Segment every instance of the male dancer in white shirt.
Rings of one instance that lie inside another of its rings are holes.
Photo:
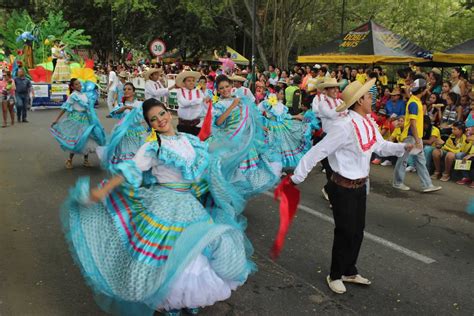
[[[343,102],[336,108],[340,114],[349,108],[347,118],[336,122],[324,139],[314,146],[303,156],[291,177],[292,184],[298,184],[304,181],[311,170],[315,167],[318,162],[327,157],[333,172],[327,190],[332,207],[335,225],[330,274],[327,278],[328,285],[333,292],[340,294],[345,293],[346,289],[343,282],[347,282],[368,285],[372,282],[358,274],[356,265],[364,234],[368,179],[370,168],[370,159],[373,151],[382,156],[402,156],[405,152],[413,149],[414,145],[410,144],[396,143],[385,141],[378,130],[376,123],[370,118],[372,98],[369,90],[375,83],[375,78],[363,85],[356,81],[347,86],[342,94]]]
[[[335,78],[325,77],[324,81],[316,85],[318,91],[324,90],[319,94],[315,95],[312,106],[313,106],[313,110],[322,123],[322,129],[324,133],[320,139],[323,139],[328,132],[332,129],[336,122],[346,117],[348,113],[348,111],[337,112],[336,109],[343,101],[337,97],[339,90],[340,84]],[[321,161],[329,184],[332,174],[332,170],[327,158],[326,158]],[[326,200],[330,200],[327,193],[327,184],[322,190],[323,195]]]
[[[255,102],[255,97],[249,88],[243,86],[243,84],[246,80],[245,78],[237,75],[232,76],[228,78],[233,82],[232,95],[239,98],[246,97],[247,97],[253,102]]]
[[[156,99],[163,102],[163,98],[169,96],[169,91],[175,87],[173,86],[168,88],[163,86],[159,79],[163,72],[161,68],[153,68],[149,70],[144,74],[144,79],[146,80],[145,85],[145,100],[152,98]]]
[[[176,78],[176,85],[178,88],[177,94],[178,110],[178,124],[177,128],[179,132],[189,133],[197,136],[200,131],[201,121],[203,112],[206,107],[204,103],[208,101],[209,97],[205,95],[202,91],[196,88],[196,81],[200,78],[201,74],[195,71],[182,71]]]

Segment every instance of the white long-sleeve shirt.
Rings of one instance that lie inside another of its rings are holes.
[[[322,124],[322,128],[327,134],[333,128],[334,124],[342,118],[345,118],[349,112],[347,110],[342,112],[336,112],[336,107],[342,103],[342,99],[334,99],[328,96],[324,95],[319,96],[315,96],[315,99],[313,100],[313,110],[318,118],[320,118]],[[315,102],[314,100],[319,100]]]
[[[145,100],[152,98],[154,98],[161,101],[163,97],[169,96],[169,92],[168,88],[164,87],[160,81],[147,80],[145,84]]]
[[[203,103],[206,96],[203,92],[197,89],[189,90],[185,88],[180,88],[177,92],[177,100],[179,108],[178,109],[178,117],[185,120],[194,120],[200,118],[204,107]]]
[[[372,153],[374,152],[381,156],[396,156],[401,157],[405,151],[405,144],[385,141],[381,135],[375,122],[368,116],[365,117],[353,111],[349,111],[347,119],[341,120],[334,124],[334,128],[319,143],[314,146],[303,156],[295,170],[291,180],[296,184],[303,182],[309,173],[316,165],[320,161],[327,157],[330,165],[333,171],[348,179],[354,180],[368,177],[370,170],[370,161]]]

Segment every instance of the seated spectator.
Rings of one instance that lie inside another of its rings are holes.
[[[451,91],[452,85],[450,81],[444,81],[442,85],[442,90],[440,95],[442,100],[445,102],[446,99],[448,95]]]
[[[453,92],[449,92],[445,100],[447,105],[443,108],[438,108],[438,113],[442,112],[440,123],[440,128],[441,134],[443,139],[445,139],[451,134],[452,130],[452,123],[457,122],[458,112],[458,102],[459,96]]]
[[[363,66],[359,66],[361,67],[358,67],[357,74],[355,79],[359,81],[360,83],[364,84],[367,80],[367,74],[366,74],[364,69]]]
[[[461,95],[458,111],[458,119],[459,121],[463,121],[466,120],[468,115],[471,110],[471,100],[469,96],[467,95],[463,95],[462,97]]]
[[[378,104],[379,102],[378,107],[381,108],[386,108],[386,105],[388,101],[389,101],[391,97],[390,93],[390,89],[387,87],[382,87],[382,92],[379,99]]]
[[[462,171],[462,179],[456,182],[457,184],[464,185],[469,185],[470,188],[474,188],[474,146],[471,146],[471,148],[468,154],[462,158],[463,162],[465,162],[469,160],[471,161],[471,167],[469,171]],[[467,140],[471,142],[471,145],[474,141],[474,120],[470,120],[470,121],[466,123],[467,135]]]
[[[456,159],[461,159],[469,152],[471,147],[471,143],[467,140],[467,136],[465,134],[465,126],[463,122],[454,122],[452,129],[452,133],[447,140],[445,144],[441,148],[441,145],[437,145],[437,148],[433,152],[433,160],[435,167],[435,171],[432,177],[433,179],[437,179],[441,176],[440,181],[446,182],[450,180],[451,171],[453,164]],[[441,174],[441,159],[444,159],[444,171],[442,175]]]
[[[389,101],[387,101],[385,108],[386,111],[388,116],[392,116],[391,115],[396,113],[397,117],[406,115],[405,114],[406,108],[406,103],[402,100],[401,99],[401,92],[399,88],[394,88],[392,92],[390,93],[391,97]]]
[[[432,168],[432,153],[436,145],[440,145],[440,146],[444,144],[444,142],[441,138],[440,130],[435,126],[432,123],[429,116],[425,114],[424,119],[424,127],[422,139],[423,145],[424,154],[426,159],[426,166],[428,171],[430,172]],[[410,157],[408,161],[408,165],[406,169],[407,172],[416,172],[415,164],[414,159]]]

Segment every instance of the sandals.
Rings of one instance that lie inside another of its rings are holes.
[[[84,167],[92,167],[92,166],[88,160],[86,159],[84,159],[83,164]]]
[[[67,159],[65,165],[66,169],[73,169],[72,161],[71,159]]]
[[[448,182],[450,179],[450,175],[446,174],[443,174],[441,178],[439,180],[443,182]]]
[[[436,180],[440,178],[441,176],[441,172],[439,172],[435,171],[433,174],[432,176],[431,174],[431,179],[436,179]]]
[[[358,275],[348,277],[346,276],[342,276],[341,278],[343,282],[359,284],[364,285],[370,285],[371,283],[371,281],[366,278],[362,277],[360,274],[356,274]]]

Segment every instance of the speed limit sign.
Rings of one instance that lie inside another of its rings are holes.
[[[157,38],[157,39],[152,40],[149,44],[149,50],[151,55],[157,57],[161,56],[162,55],[166,52],[166,46],[164,42],[160,39]]]

